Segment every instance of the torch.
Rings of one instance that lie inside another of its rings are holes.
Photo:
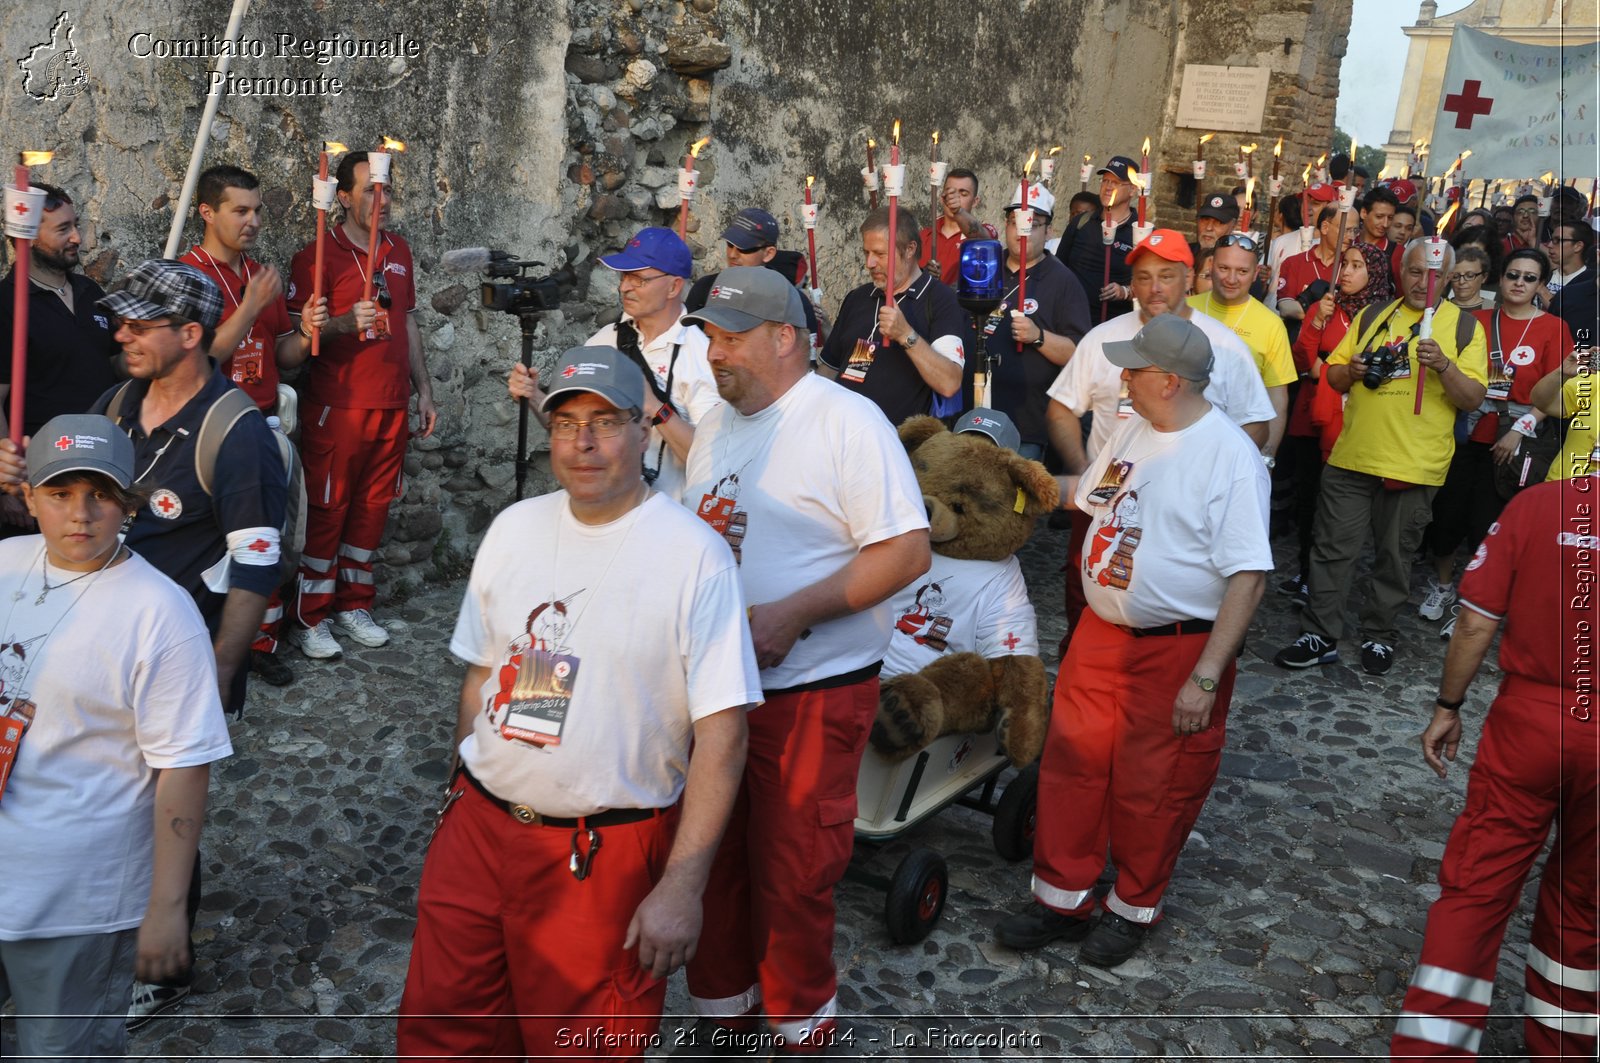
[[[349,151],[348,147],[339,142],[325,142],[322,150],[319,154],[319,171],[313,186],[313,201],[317,215],[313,284],[310,306],[316,307],[323,294],[324,268],[324,245],[328,212],[336,203],[337,182],[328,178],[329,153],[345,153]],[[313,327],[310,340],[310,354],[314,358],[320,354],[321,327]]]
[[[814,305],[820,305],[822,295],[818,272],[815,233],[817,217],[817,208],[814,202],[812,187],[815,180],[814,176],[807,176],[802,211],[803,225],[807,232],[808,248],[808,268],[811,281],[810,294]]]
[[[879,181],[875,159],[875,153],[876,145],[875,140],[869,137],[866,146],[866,166],[861,172],[863,183],[869,197],[869,209],[874,210],[878,208],[878,201]]]
[[[1149,155],[1150,139],[1145,137],[1141,151],[1141,161],[1138,184],[1139,192],[1137,224],[1142,228],[1146,223],[1147,209],[1150,187],[1152,183],[1149,167]]]
[[[1037,158],[1036,149],[1030,155],[1024,167],[1020,189],[1020,205],[1014,216],[1019,245],[1018,308],[1026,315],[1026,292],[1028,253],[1028,237],[1031,233],[1033,218],[1029,194],[1030,171]],[[1016,346],[1019,355],[1024,350],[1024,343],[1017,337]]]
[[[1276,218],[1276,206],[1283,189],[1283,180],[1280,174],[1281,153],[1284,139],[1280,136],[1274,148],[1272,169],[1269,180],[1269,204],[1267,232],[1267,238],[1270,246],[1273,228]]]
[[[1243,233],[1249,233],[1253,215],[1254,193],[1256,180],[1252,174],[1245,179],[1245,204],[1241,212],[1240,225],[1239,231]]]
[[[1353,208],[1357,190],[1353,184],[1343,184],[1338,191],[1340,207],[1339,222],[1336,238],[1336,258],[1330,284],[1330,289],[1336,288],[1343,263],[1345,250],[1344,239],[1350,213]]]
[[[1041,182],[1053,188],[1053,178],[1056,165],[1055,156],[1064,149],[1060,146],[1055,146],[1049,151],[1044,159],[1040,160],[1041,174]]]
[[[362,301],[371,301],[376,276],[376,258],[383,211],[385,189],[390,182],[391,172],[392,152],[404,152],[404,143],[385,136],[380,150],[368,152],[369,178],[372,188],[371,214],[369,220],[369,242],[366,273],[363,286]]]
[[[683,167],[679,169],[678,178],[680,197],[680,214],[678,227],[680,238],[687,244],[687,229],[690,209],[698,183],[698,173],[694,165],[699,153],[710,140],[710,136],[705,136],[693,143],[685,157]]]
[[[1434,304],[1437,286],[1437,279],[1442,269],[1447,245],[1443,237],[1436,234],[1425,239],[1424,247],[1427,277],[1426,304],[1419,327],[1419,339],[1431,339],[1435,308]],[[1421,415],[1427,367],[1419,361],[1414,406],[1414,415]]]
[[[1550,215],[1553,203],[1553,197],[1552,184],[1555,179],[1554,171],[1548,171],[1539,179],[1542,186],[1539,191],[1538,200],[1538,216],[1542,219],[1547,219]]]
[[[931,197],[930,230],[930,272],[936,277],[941,276],[942,271],[937,256],[937,246],[942,205],[942,186],[949,168],[949,164],[939,159],[939,133],[935,130],[932,135],[932,143],[928,173],[928,179]]]
[[[1323,153],[1318,156],[1315,166],[1315,173],[1317,181],[1324,184],[1328,183],[1328,173],[1326,168],[1327,154]]]
[[[1085,191],[1091,175],[1092,169],[1092,156],[1086,153],[1083,158],[1083,161],[1080,167],[1080,191]]]
[[[1104,247],[1104,269],[1102,290],[1110,284],[1111,253],[1117,227],[1110,217],[1110,212],[1115,203],[1117,189],[1114,188],[1102,218],[1101,229],[1102,242]],[[1106,321],[1108,310],[1108,302],[1102,298],[1100,318],[1101,322]]]
[[[1302,223],[1301,232],[1300,248],[1301,254],[1310,249],[1312,235],[1316,230],[1316,219],[1312,217],[1309,207],[1309,194],[1311,171],[1311,165],[1309,162],[1302,173],[1302,190],[1300,194]]]
[[[20,448],[22,442],[28,342],[29,274],[31,243],[38,235],[46,193],[32,186],[29,171],[30,166],[47,164],[53,156],[53,152],[22,152],[14,174],[14,186],[4,188],[5,234],[15,240],[14,294],[12,342],[12,373],[9,412],[11,440]]]
[[[886,263],[886,280],[885,305],[891,308],[895,307],[896,275],[896,264],[898,256],[897,229],[898,200],[903,188],[904,168],[900,162],[900,121],[895,119],[889,165],[884,168],[884,189],[889,203],[888,226],[888,251]]]
[[[1204,145],[1214,137],[1214,133],[1208,133],[1198,137],[1196,152],[1193,162],[1193,176],[1197,183],[1205,178],[1206,166],[1204,156]]]
[[[1135,220],[1133,231],[1133,243],[1136,247],[1152,234],[1154,230],[1154,225],[1145,221],[1143,217],[1150,175],[1146,173],[1130,173],[1129,178],[1138,190],[1140,210],[1140,217]]]

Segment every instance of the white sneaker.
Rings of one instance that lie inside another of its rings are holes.
[[[1419,615],[1425,620],[1436,621],[1443,619],[1445,608],[1456,599],[1455,583],[1440,584],[1435,577],[1430,577],[1428,583],[1428,593],[1418,609]]]
[[[136,981],[132,987],[132,997],[126,1020],[126,1027],[130,1030],[136,1029],[148,1022],[161,1012],[176,1005],[191,992],[190,985],[172,986],[160,986]]]
[[[1450,608],[1450,617],[1442,627],[1440,631],[1440,639],[1449,642],[1453,636],[1459,615],[1460,605],[1455,605]]]
[[[374,648],[386,645],[390,637],[389,632],[374,621],[369,611],[364,609],[336,612],[332,618],[332,624],[342,632],[363,646]]]
[[[306,657],[314,659],[332,659],[342,656],[342,649],[332,634],[330,620],[324,619],[314,627],[309,628],[297,626],[289,626],[284,633],[285,640],[297,646]]]

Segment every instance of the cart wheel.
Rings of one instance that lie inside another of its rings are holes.
[[[913,850],[897,866],[886,896],[885,919],[892,942],[901,945],[913,944],[923,940],[940,918],[947,893],[948,881],[946,863],[938,853],[926,848]]]
[[[992,827],[992,839],[996,851],[1005,861],[1016,862],[1032,856],[1036,823],[1039,766],[1035,763],[1022,770],[1007,787],[996,804]]]

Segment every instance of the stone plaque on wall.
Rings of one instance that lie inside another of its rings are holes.
[[[1187,65],[1184,69],[1176,126],[1222,132],[1260,132],[1270,73],[1267,67]]]

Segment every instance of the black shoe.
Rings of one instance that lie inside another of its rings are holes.
[[[1128,960],[1148,936],[1150,925],[1134,922],[1109,911],[1105,911],[1080,948],[1079,959],[1083,962],[1097,967],[1110,968],[1118,966]]]
[[[1339,658],[1336,642],[1330,641],[1310,632],[1304,632],[1293,644],[1280,651],[1274,658],[1274,663],[1280,667],[1300,669],[1337,662]]]
[[[1299,596],[1305,587],[1305,582],[1303,576],[1297,574],[1295,577],[1285,580],[1278,585],[1277,589],[1279,593],[1291,596]]]
[[[251,650],[251,672],[270,685],[278,687],[286,686],[292,683],[295,677],[290,668],[278,658],[276,654],[255,650]]]
[[[1369,675],[1385,675],[1392,667],[1394,652],[1392,646],[1372,640],[1362,642],[1361,651],[1361,662],[1363,670]]]
[[[1007,947],[1018,950],[1037,948],[1057,940],[1080,941],[1090,932],[1091,920],[1085,916],[1066,916],[1037,903],[1030,903],[1026,909],[1005,918],[996,926],[995,940]]]

